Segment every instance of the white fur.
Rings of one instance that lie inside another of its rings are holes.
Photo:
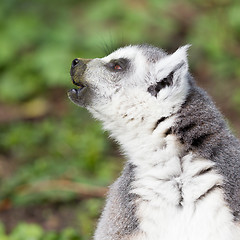
[[[172,71],[173,71],[176,66],[183,64],[185,65],[184,67],[184,71],[187,72],[188,68],[187,55],[187,51],[190,46],[189,44],[178,49],[177,51],[170,55],[165,56],[164,58],[159,61],[156,65],[155,73],[157,74],[160,79],[166,76]]]
[[[174,239],[183,240],[228,240],[235,240],[239,239],[240,234],[233,223],[232,215],[223,198],[223,195],[220,189],[215,190],[204,198],[196,202],[194,201],[203,194],[216,183],[220,185],[222,181],[221,176],[216,173],[210,173],[197,177],[193,177],[197,172],[212,165],[211,162],[205,159],[199,159],[195,156],[191,154],[187,155],[182,159],[183,163],[183,168],[180,167],[180,159],[175,155],[176,151],[174,140],[172,144],[162,151],[161,158],[168,159],[167,162],[151,167],[151,158],[148,163],[139,164],[136,170],[136,179],[132,192],[142,196],[136,203],[138,207],[137,213],[140,220],[140,231],[143,232],[133,239],[144,240],[176,240]],[[182,206],[178,206],[180,199],[182,193],[184,197]],[[179,184],[182,189],[180,193],[179,189]]]
[[[156,119],[176,113],[177,107],[173,113],[174,106],[179,106],[182,102],[177,102],[177,98],[170,101],[172,102],[160,101],[147,95],[141,94],[136,90],[135,96],[131,91],[131,98],[123,97],[120,92],[113,99],[109,115],[101,116],[106,129],[111,130],[112,136],[120,142],[125,153],[133,164],[137,166],[135,175],[136,180],[133,184],[133,188],[132,192],[140,196],[136,203],[137,207],[137,216],[140,220],[140,234],[129,239],[144,240],[234,240],[240,239],[240,234],[238,229],[234,226],[232,214],[223,198],[223,194],[221,190],[217,189],[198,202],[194,202],[210,188],[216,184],[221,185],[223,180],[220,175],[215,172],[210,172],[201,176],[194,177],[198,172],[212,166],[214,163],[206,159],[200,159],[196,156],[190,153],[180,160],[180,156],[182,152],[181,144],[175,139],[174,135],[169,135],[165,138],[163,137],[166,130],[174,124],[175,116],[170,117],[163,122],[153,131]],[[184,196],[183,207],[178,206],[181,195],[178,185],[180,185]],[[183,98],[178,98],[178,101],[183,101]]]

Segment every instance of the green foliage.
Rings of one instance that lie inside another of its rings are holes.
[[[0,224],[0,239],[3,240],[80,240],[82,239],[78,233],[73,229],[71,228],[67,228],[60,232],[59,233],[55,232],[44,232],[42,228],[39,226],[35,224],[33,224],[19,223],[13,230],[10,234],[6,234],[4,229],[4,225]]]
[[[139,1],[95,0],[54,0],[50,1],[44,0],[33,1],[29,0],[1,0],[0,6],[0,110],[3,105],[8,111],[0,111],[0,220],[5,220],[1,215],[1,210],[9,207],[5,202],[10,202],[10,208],[40,207],[44,204],[60,202],[70,207],[73,201],[80,200],[76,211],[73,226],[78,230],[66,229],[59,232],[52,231],[47,232],[37,225],[22,223],[14,227],[10,234],[6,235],[3,225],[0,225],[0,240],[38,239],[51,240],[65,240],[89,239],[92,234],[95,223],[104,202],[98,198],[87,199],[78,192],[70,188],[62,186],[63,182],[99,187],[109,185],[118,174],[122,160],[117,153],[114,144],[110,142],[98,123],[91,119],[86,111],[67,103],[66,91],[73,86],[68,73],[72,59],[79,57],[87,58],[100,57],[123,45],[148,42],[173,52],[180,45],[189,43],[193,45],[190,49],[191,70],[196,73],[200,81],[208,79],[207,84],[213,93],[223,92],[226,100],[225,107],[239,113],[240,99],[239,83],[240,73],[240,50],[239,46],[240,34],[240,1],[218,0],[173,1],[169,0],[143,0]],[[49,183],[59,180],[60,188],[50,188]]]
[[[11,238],[14,240],[23,240],[28,239],[35,240],[40,239],[40,238],[43,234],[43,230],[38,226],[33,224],[29,224],[21,223],[23,224],[19,224],[13,231],[11,235]]]
[[[78,109],[78,111],[70,111],[69,115],[59,121],[53,118],[49,118],[39,123],[26,123],[22,122],[11,124],[7,127],[0,127],[0,139],[1,137],[0,148],[6,152],[10,152],[12,158],[16,159],[19,166],[17,172],[7,178],[5,183],[0,186],[2,198],[11,197],[14,203],[19,204],[34,203],[48,199],[59,199],[59,194],[45,191],[39,197],[39,194],[20,194],[17,189],[30,183],[34,185],[34,183],[45,180],[62,178],[99,185],[106,185],[112,178],[114,168],[113,157],[106,157],[106,153],[109,148],[109,143],[106,139],[106,135],[102,131],[100,126],[92,120],[85,121],[87,114],[85,110]],[[68,197],[75,196],[71,192],[67,193],[62,192],[62,199],[68,199]],[[106,164],[109,174],[106,174]]]
[[[102,208],[103,201],[99,199],[91,199],[89,200],[84,202],[81,206],[78,212],[77,216],[79,224],[79,228],[83,236],[85,236],[86,239],[90,239],[93,234],[93,229],[95,229],[95,223],[99,215]]]
[[[1,16],[2,20],[0,26],[1,37],[0,42],[0,64],[1,68],[0,95],[0,100],[8,102],[13,101],[25,100],[37,94],[41,94],[48,86],[68,86],[68,69],[71,61],[75,56],[90,57],[103,56],[102,45],[110,45],[116,47],[122,44],[147,42],[169,48],[175,48],[181,44],[192,43],[199,61],[209,61],[209,66],[213,76],[223,79],[240,76],[239,63],[239,30],[240,20],[239,13],[240,5],[239,1],[182,1],[178,3],[171,1],[154,1],[156,0],[133,2],[129,0],[123,1],[108,0],[98,1],[55,1],[48,2],[44,0],[33,2],[29,0],[17,1],[5,1],[0,2]],[[206,54],[204,57],[199,56],[200,52]],[[187,24],[185,18],[189,17]]]

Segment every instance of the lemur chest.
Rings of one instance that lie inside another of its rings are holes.
[[[136,202],[137,214],[139,222],[140,235],[133,239],[144,240],[176,240],[199,240],[220,240],[235,239],[235,231],[231,213],[223,198],[223,193],[221,188],[222,182],[221,176],[215,171],[213,162],[198,158],[191,154],[189,154],[180,159],[178,156],[173,156],[167,161],[161,161],[153,166],[136,167],[136,177],[133,183],[133,188],[132,192],[139,196]]]

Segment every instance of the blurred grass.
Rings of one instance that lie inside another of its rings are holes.
[[[217,100],[223,110],[229,117],[235,128],[239,133],[240,85],[240,2],[228,0],[198,0],[192,1],[142,0],[138,1],[130,0],[117,1],[113,0],[85,0],[53,1],[40,0],[36,1],[24,0],[2,0],[0,4],[0,204],[0,219],[5,224],[9,234],[5,234],[1,224],[0,239],[18,240],[23,239],[88,239],[91,235],[103,201],[97,197],[105,195],[103,187],[109,185],[118,174],[121,168],[122,162],[114,143],[110,142],[98,122],[94,121],[84,109],[78,108],[69,102],[66,95],[67,89],[72,87],[69,75],[70,62],[77,57],[89,58],[101,57],[122,45],[147,42],[171,51],[184,44],[191,43],[190,56],[191,70],[198,80]],[[41,224],[42,227],[19,222],[28,221],[31,215],[25,210],[31,207],[33,212],[49,203],[49,209],[31,218],[31,222]],[[70,209],[63,225],[59,211],[66,207]],[[69,226],[73,226],[75,230],[64,229]],[[60,207],[54,210],[59,203]],[[73,205],[76,211],[71,210]]]
[[[67,228],[63,230],[59,233],[53,231],[49,232],[44,232],[42,228],[39,226],[35,224],[33,224],[19,223],[9,236],[5,232],[4,226],[0,224],[0,234],[1,240],[52,240],[80,240],[82,239],[77,232],[77,231],[71,228]]]

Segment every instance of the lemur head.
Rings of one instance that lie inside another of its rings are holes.
[[[85,107],[93,113],[95,117],[100,119],[107,118],[124,116],[129,109],[134,107],[140,111],[146,111],[139,106],[150,109],[153,104],[155,107],[154,113],[161,117],[161,115],[169,115],[175,112],[183,102],[186,96],[188,88],[188,83],[186,75],[188,71],[187,53],[188,45],[180,48],[172,54],[167,54],[161,49],[147,45],[136,45],[134,46],[129,46],[119,49],[107,56],[102,58],[96,58],[91,60],[78,58],[73,60],[70,73],[72,78],[73,83],[79,87],[78,89],[73,89],[68,92],[69,98],[76,104],[80,106]]]

